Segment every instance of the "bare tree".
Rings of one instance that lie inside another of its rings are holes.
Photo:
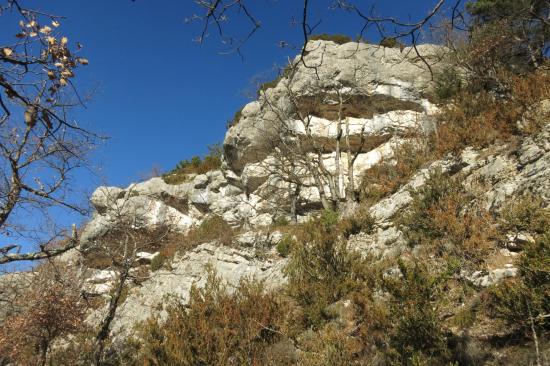
[[[363,38],[368,30],[373,29],[378,33],[381,39],[408,40],[416,54],[431,71],[431,66],[416,47],[426,28],[436,26],[441,19],[448,19],[455,29],[464,29],[464,0],[438,0],[434,5],[426,8],[426,14],[415,21],[410,18],[405,20],[377,14],[376,7],[377,1],[368,4],[368,11],[364,9],[367,5],[357,1],[345,0],[332,0],[320,3],[331,10],[344,12],[350,16],[350,21],[358,20],[358,37]],[[202,43],[211,35],[210,30],[220,40],[224,47],[223,53],[237,53],[242,56],[242,47],[262,28],[262,21],[256,14],[252,0],[194,0],[198,12],[187,18],[187,22],[200,24],[200,35],[196,38],[197,42]],[[308,0],[301,0],[301,13],[289,15],[290,25],[296,25],[302,37],[301,44],[292,46],[285,39],[279,42],[280,47],[291,47],[302,50],[300,60],[304,67],[315,68],[315,65],[308,65],[304,58],[306,54],[305,46],[310,38],[322,23],[322,19],[311,19],[312,11],[312,2]],[[243,23],[244,34],[234,34],[228,30],[230,21]]]
[[[53,344],[57,341],[77,332],[83,328],[85,315],[88,304],[81,296],[80,277],[75,269],[51,262],[38,267],[33,273],[25,274],[30,283],[18,296],[11,305],[15,307],[14,311],[4,319],[0,332],[0,364],[3,357],[9,362],[20,365],[45,365],[49,358],[49,354]]]
[[[93,365],[101,365],[104,360],[105,352],[105,344],[111,334],[111,327],[122,301],[123,294],[133,282],[141,282],[148,278],[148,271],[140,271],[140,255],[149,253],[158,250],[163,242],[172,232],[169,218],[161,224],[154,226],[149,225],[147,214],[154,211],[156,202],[140,196],[134,196],[130,190],[123,199],[114,197],[108,203],[109,210],[107,214],[110,218],[111,223],[107,232],[86,245],[82,249],[86,265],[94,267],[99,263],[102,269],[112,274],[111,290],[108,296],[108,300],[100,319],[94,341],[92,359]]]
[[[86,157],[98,141],[98,137],[73,120],[70,113],[74,107],[83,106],[84,100],[77,92],[72,80],[78,66],[88,64],[87,59],[79,56],[81,45],[68,40],[60,31],[62,17],[23,7],[19,0],[6,0],[0,7],[0,16],[10,13],[19,17],[19,32],[14,35],[13,42],[0,46],[0,233],[2,240],[11,239],[0,245],[0,264],[22,260],[37,260],[57,255],[77,245],[76,231],[70,232],[58,228],[50,214],[59,209],[79,214],[86,213],[86,204],[80,202],[73,191],[75,187],[71,180],[76,170],[87,165]]]
[[[357,198],[354,168],[357,159],[366,146],[365,131],[366,124],[363,124],[360,131],[352,131],[349,118],[350,106],[370,96],[358,89],[353,90],[335,81],[325,82],[310,86],[308,90],[299,94],[292,89],[293,74],[299,69],[291,68],[289,75],[281,82],[284,87],[284,95],[276,100],[271,97],[269,93],[263,93],[260,99],[261,107],[264,111],[261,116],[269,121],[261,125],[270,131],[265,131],[271,142],[270,156],[258,165],[260,169],[272,176],[264,195],[277,197],[286,196],[289,200],[291,216],[295,221],[300,197],[304,191],[313,189],[317,192],[323,208],[334,210],[340,208],[342,204],[354,202]],[[319,124],[327,122],[324,127]]]

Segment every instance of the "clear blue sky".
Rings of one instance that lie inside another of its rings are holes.
[[[301,37],[298,27],[290,25],[293,16],[299,19],[301,0],[250,0],[253,11],[264,25],[243,49],[244,59],[236,55],[218,55],[223,47],[214,36],[201,46],[191,40],[199,34],[199,24],[185,24],[184,19],[199,10],[192,0],[97,0],[93,1],[75,0],[24,1],[28,4],[68,18],[62,22],[63,31],[74,41],[80,41],[84,46],[83,54],[90,60],[90,65],[80,70],[77,77],[82,93],[94,89],[95,93],[86,110],[79,111],[77,115],[80,122],[110,137],[106,144],[99,149],[94,159],[100,169],[101,180],[109,184],[124,185],[137,179],[155,164],[165,171],[174,166],[179,160],[206,152],[206,145],[223,140],[226,123],[240,107],[249,100],[244,94],[251,89],[251,80],[259,75],[264,78],[274,76],[274,64],[284,65],[287,55],[295,55],[295,50],[283,50],[276,45],[281,40],[299,44]],[[359,32],[360,24],[356,18],[328,10],[331,0],[312,1],[311,22],[323,19],[315,33],[343,33],[354,36]],[[396,16],[421,16],[436,2],[431,0],[378,1],[378,13]],[[245,22],[233,18],[232,29],[235,33],[244,31]]]

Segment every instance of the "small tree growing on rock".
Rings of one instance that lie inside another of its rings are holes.
[[[131,281],[138,282],[145,280],[148,274],[138,270],[138,253],[159,249],[162,241],[172,232],[169,220],[159,225],[147,226],[148,219],[147,214],[154,210],[156,201],[137,196],[133,197],[131,191],[123,198],[119,199],[113,198],[108,205],[110,221],[107,232],[86,244],[83,250],[85,258],[89,263],[98,263],[104,270],[113,272],[113,281],[111,285],[111,289],[106,306],[101,311],[98,329],[93,342],[92,364],[101,366],[105,356],[105,347],[111,332],[111,326],[116,317],[117,311],[124,299],[124,295],[127,291]]]

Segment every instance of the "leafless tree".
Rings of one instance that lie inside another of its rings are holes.
[[[363,38],[368,30],[372,28],[378,32],[381,39],[408,40],[417,56],[424,62],[431,71],[431,66],[416,47],[423,32],[426,28],[435,26],[443,18],[449,20],[453,28],[464,29],[465,18],[463,14],[463,0],[438,0],[432,7],[427,7],[425,15],[416,20],[404,20],[393,17],[378,15],[376,9],[376,1],[369,4],[368,10],[363,9],[368,6],[357,1],[345,0],[331,0],[323,3],[331,10],[344,12],[358,21],[358,37]],[[254,10],[253,1],[247,0],[194,0],[198,11],[185,20],[200,24],[200,34],[195,41],[202,43],[209,37],[212,29],[225,47],[223,53],[231,53],[235,52],[242,56],[242,47],[262,26],[262,21],[256,14]],[[291,24],[297,25],[302,36],[302,43],[294,48],[301,49],[300,61],[304,67],[315,68],[315,65],[308,65],[304,58],[306,54],[305,46],[321,23],[322,19],[311,20],[312,10],[312,2],[308,0],[301,0],[301,13],[289,15]],[[244,34],[236,35],[227,30],[229,21],[240,22],[250,25],[244,28]],[[278,44],[282,47],[288,47],[289,43],[282,39]]]
[[[88,60],[78,55],[82,46],[78,43],[70,42],[60,31],[62,17],[23,7],[20,0],[5,0],[0,6],[0,16],[14,15],[19,18],[19,31],[13,36],[13,42],[0,46],[0,234],[4,243],[0,244],[0,264],[22,260],[34,260],[48,258],[64,252],[77,245],[76,231],[58,229],[50,214],[64,210],[79,214],[86,213],[86,204],[81,203],[74,191],[75,186],[72,180],[75,171],[87,165],[87,156],[99,140],[98,136],[84,128],[71,118],[71,109],[83,105],[85,99],[78,94],[72,80],[78,67],[88,64]],[[47,226],[49,233],[44,233]]]
[[[18,274],[19,278],[12,278],[13,286],[23,281],[28,282],[23,289],[19,289],[17,297],[10,302],[14,310],[4,319],[0,332],[0,364],[4,356],[8,362],[19,365],[45,365],[50,358],[50,352],[54,343],[63,339],[67,341],[69,335],[77,333],[84,328],[84,317],[89,305],[81,295],[81,279],[76,268],[70,268],[60,263],[48,262],[28,273]]]
[[[109,339],[112,324],[115,319],[118,309],[121,304],[123,294],[133,282],[139,283],[148,278],[148,272],[144,267],[140,267],[140,253],[149,253],[160,248],[162,241],[172,233],[170,219],[157,226],[149,226],[147,214],[154,210],[155,201],[141,196],[134,196],[130,190],[124,198],[113,198],[108,204],[109,210],[107,214],[110,218],[111,223],[107,232],[99,237],[84,245],[82,249],[86,264],[93,267],[98,265],[105,270],[113,274],[113,279],[106,306],[102,313],[94,340],[92,360],[94,365],[102,365],[105,351],[105,342]]]
[[[354,164],[366,146],[365,129],[367,125],[363,124],[361,131],[352,132],[348,113],[351,105],[361,97],[368,98],[367,92],[362,93],[358,88],[352,90],[335,81],[310,86],[308,90],[299,94],[291,88],[293,76],[299,69],[290,67],[290,72],[280,85],[284,85],[284,95],[276,100],[268,93],[263,93],[260,98],[262,117],[268,122],[262,124],[266,136],[271,145],[269,150],[271,155],[260,163],[256,168],[263,171],[265,176],[272,176],[264,188],[265,197],[276,197],[279,203],[282,196],[289,200],[291,217],[295,220],[301,194],[306,190],[314,189],[318,195],[323,208],[335,210],[345,203],[350,204],[356,200],[356,187],[354,171]],[[323,127],[325,135],[320,135],[319,120],[329,124]]]

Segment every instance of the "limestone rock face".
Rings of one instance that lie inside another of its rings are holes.
[[[350,135],[357,141],[362,133],[370,137],[378,137],[409,128],[422,129],[429,128],[431,122],[429,117],[437,108],[421,96],[430,87],[431,75],[427,68],[410,48],[402,50],[352,42],[341,45],[325,41],[312,41],[307,44],[307,54],[304,59],[308,67],[304,67],[297,57],[293,62],[298,65],[291,82],[287,77],[283,77],[275,87],[265,91],[258,100],[248,104],[242,109],[240,119],[228,130],[224,143],[225,158],[229,167],[236,172],[241,173],[246,165],[263,160],[269,153],[274,127],[279,121],[281,115],[292,115],[293,99],[308,97],[336,90],[351,95],[362,95],[359,108],[362,118],[350,118]],[[336,133],[334,122],[323,118],[313,118],[311,125],[312,134],[316,138],[323,139],[334,137]],[[432,61],[441,58],[442,48],[431,45],[423,45],[419,51]],[[302,127],[297,124],[291,128],[300,133],[305,133]]]
[[[208,266],[212,268],[218,276],[226,282],[230,289],[238,285],[240,280],[246,278],[255,278],[261,281],[264,280],[268,288],[275,288],[285,282],[282,270],[286,261],[281,259],[275,260],[271,259],[263,260],[256,258],[253,249],[236,249],[223,246],[213,243],[205,243],[179,257],[177,257],[171,262],[172,270],[160,270],[152,273],[149,279],[131,290],[113,325],[114,334],[131,331],[132,326],[137,322],[146,320],[151,314],[151,310],[160,307],[170,299],[165,296],[169,294],[186,302],[189,298],[189,293],[192,286],[204,287],[207,278]],[[94,316],[100,316],[105,309],[100,309]]]

